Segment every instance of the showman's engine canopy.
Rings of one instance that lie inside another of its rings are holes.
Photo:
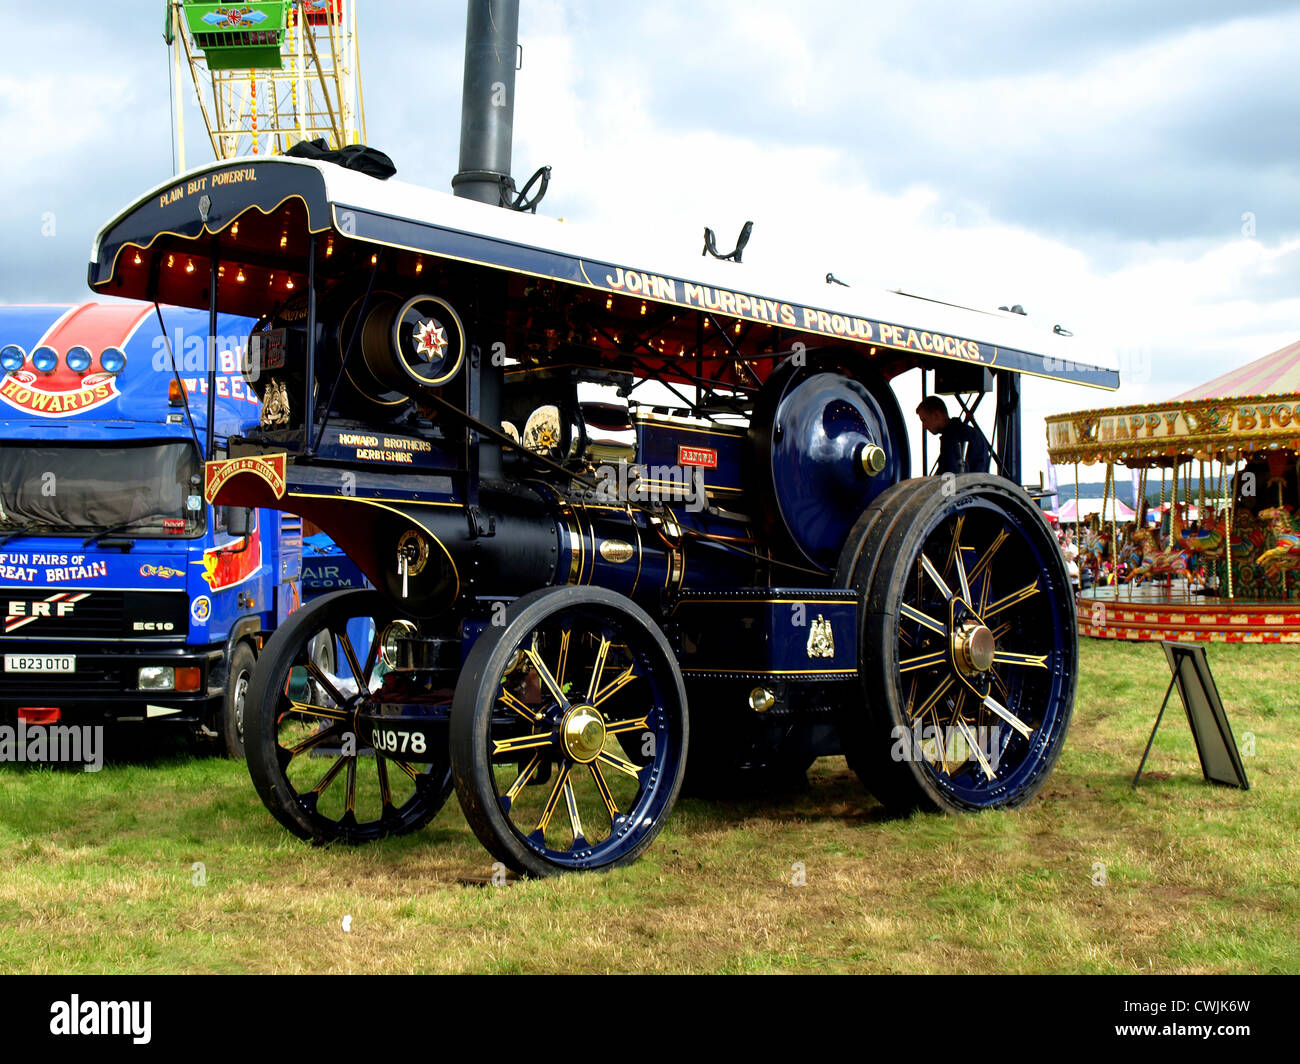
[[[1014,315],[826,284],[824,263],[774,278],[745,263],[688,257],[669,263],[581,227],[496,206],[501,166],[461,164],[489,204],[367,175],[328,161],[263,156],[199,167],[150,191],[105,225],[93,248],[88,281],[95,292],[257,317],[244,374],[262,401],[262,425],[206,466],[207,499],[221,506],[283,508],[317,524],[357,562],[375,589],[330,595],[299,610],[270,637],[256,668],[245,724],[249,770],[267,807],[291,832],[316,841],[365,841],[422,827],[455,788],[470,824],[494,856],[525,875],[631,862],[657,835],[683,783],[705,792],[802,773],[817,756],[840,753],[890,809],[970,810],[1019,805],[1037,792],[1061,752],[1076,684],[1075,606],[1061,554],[1037,507],[1020,486],[1020,374],[1114,389],[1118,376],[1081,358],[1075,341]],[[932,372],[936,392],[994,397],[994,473],[914,478],[904,415],[889,381],[916,366]]]

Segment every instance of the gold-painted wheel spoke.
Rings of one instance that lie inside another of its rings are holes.
[[[498,698],[501,702],[531,724],[535,723],[543,719],[543,714],[533,710],[510,692],[503,688]]]
[[[608,785],[598,764],[591,762],[588,766],[592,777],[606,807],[612,822],[619,814],[619,810]]]
[[[905,672],[941,665],[947,661],[947,650],[940,649],[899,661],[899,672]]]
[[[923,552],[920,556],[920,562],[923,572],[930,578],[945,600],[951,599],[954,594],[930,561],[927,555]]]
[[[611,644],[610,640],[602,636],[593,667],[587,694],[588,701],[593,701],[600,688],[600,681]]]
[[[323,727],[318,731],[313,733],[294,746],[285,749],[289,756],[290,760],[311,749],[328,739],[337,736],[337,730],[329,727]]]
[[[1039,592],[1037,577],[1033,582],[997,600],[986,608],[982,615],[982,619],[986,625],[989,619],[1002,611],[1028,599]]]
[[[937,705],[938,701],[955,682],[953,675],[947,675],[936,689],[916,711],[915,716],[922,716],[933,707]]]
[[[318,706],[310,703],[304,703],[290,700],[290,711],[308,716],[317,717],[340,722],[348,721],[350,715],[347,711]]]
[[[572,831],[575,842],[579,839],[584,837],[577,801],[572,784],[572,780],[568,777],[564,784],[564,795],[571,824]]]
[[[542,755],[538,751],[519,773],[515,781],[507,791],[505,795],[512,803],[523,789],[542,763]]]
[[[414,782],[418,783],[421,778],[421,774],[412,766],[404,761],[388,758],[405,774]]]
[[[989,673],[992,683],[1000,692],[1004,699],[1009,699],[1009,693],[1005,683],[999,673],[991,668]]]
[[[991,630],[991,634],[995,644],[1010,632],[1013,626],[1012,622],[1006,622]]]
[[[600,705],[610,697],[635,679],[634,666],[629,665],[621,674],[603,688],[599,690],[592,701],[594,705]]]
[[[998,534],[984,554],[978,559],[968,574],[968,579],[972,582],[981,576],[990,565],[993,557],[1009,537],[1009,533],[1003,528]]]
[[[346,705],[349,701],[338,690],[333,683],[313,660],[309,658],[304,663],[304,667],[311,677],[316,680],[335,701],[340,706]]]
[[[544,836],[557,807],[570,773],[571,765],[565,762],[561,767],[556,780],[537,824],[537,828]]]
[[[382,806],[386,809],[392,807],[392,793],[387,768],[387,760],[381,756],[376,756],[376,767]]]
[[[337,638],[342,648],[349,667],[352,671],[359,691],[365,694],[369,691],[366,675],[362,673],[361,666],[349,637],[344,627]]]
[[[956,520],[951,544],[944,571],[947,572],[949,567],[955,566],[962,599],[968,603],[971,599],[967,573],[962,555],[963,548],[960,542],[960,538],[966,515],[961,515]]]
[[[971,751],[973,752],[988,780],[996,779],[996,775],[988,760],[965,721],[959,717],[956,723]]]
[[[369,649],[367,655],[366,661],[363,667],[364,674],[367,678],[367,686],[370,677],[377,664],[380,647],[380,638],[381,632],[376,624],[376,630]]]
[[[955,727],[962,718],[961,714],[967,695],[965,688],[958,688],[957,695],[952,707],[952,712],[949,718],[949,727]]]
[[[1035,655],[999,650],[995,650],[993,657],[993,662],[1002,664],[1027,666],[1046,669],[1047,654]]]
[[[344,766],[348,759],[340,755],[310,790],[319,796],[330,786]]]
[[[900,615],[915,622],[925,628],[942,636],[947,636],[947,631],[943,623],[931,617],[915,607],[904,603],[900,608]]]
[[[607,723],[605,730],[607,736],[648,729],[649,714],[643,717],[612,723]]]
[[[980,592],[976,606],[977,615],[982,622],[987,608],[989,596],[992,585],[992,573],[985,573],[980,585]]]
[[[357,759],[355,755],[347,758],[345,806],[345,812],[355,813],[356,793]]]
[[[960,538],[965,519],[965,515],[959,515],[955,521],[951,543],[945,558],[944,569],[944,573],[947,573],[952,566],[955,558],[958,556],[960,548]]]
[[[564,629],[561,634],[559,653],[556,671],[557,684],[562,690],[564,683],[571,637],[571,629]]]
[[[597,757],[598,760],[639,781],[641,769],[621,756],[611,753],[605,748]]]
[[[492,757],[496,758],[506,755],[515,754],[528,750],[548,748],[554,745],[554,738],[549,731],[543,733],[512,737],[493,741]]]
[[[1026,738],[1030,737],[1033,729],[1021,720],[991,695],[987,695],[983,702],[984,706],[1010,725],[1018,732]]]
[[[567,709],[570,704],[560,685],[542,660],[534,641],[534,645],[525,650],[525,655],[535,668],[541,681],[550,691],[552,695],[563,708]]]

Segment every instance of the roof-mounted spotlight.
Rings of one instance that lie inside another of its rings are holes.
[[[22,368],[26,360],[26,353],[23,348],[17,345],[9,344],[0,349],[0,369],[6,373],[15,371]]]
[[[75,345],[68,350],[65,356],[65,362],[69,368],[78,373],[84,373],[88,371],[93,361],[93,356],[89,349],[82,345]]]
[[[102,370],[107,373],[116,375],[124,370],[127,361],[125,354],[119,347],[108,347],[102,353],[100,359]]]
[[[40,372],[45,373],[53,372],[56,368],[58,363],[58,354],[51,346],[40,346],[31,353],[31,361],[34,368]]]

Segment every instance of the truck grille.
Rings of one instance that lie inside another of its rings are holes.
[[[188,599],[184,592],[145,592],[68,588],[0,587],[0,610],[4,615],[4,624],[0,636],[2,640],[160,639],[173,640],[184,637],[188,630]],[[151,626],[137,629],[137,622]]]

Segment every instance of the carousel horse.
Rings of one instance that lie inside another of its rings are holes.
[[[1150,529],[1141,528],[1134,531],[1133,543],[1141,552],[1142,558],[1141,563],[1132,573],[1131,580],[1135,585],[1150,577],[1162,577],[1171,578],[1178,575],[1187,578],[1189,574],[1188,559],[1188,552],[1184,550],[1158,550],[1158,540]]]
[[[1250,510],[1242,508],[1235,511],[1232,524],[1231,545],[1233,561],[1254,561],[1266,542],[1267,531],[1258,521],[1255,515]]]
[[[1086,569],[1092,573],[1095,583],[1102,584],[1106,582],[1105,563],[1109,553],[1109,535],[1089,526],[1079,542],[1080,553],[1077,562],[1081,573]]]
[[[1285,570],[1300,567],[1300,532],[1290,507],[1280,506],[1260,511],[1259,517],[1269,521],[1269,527],[1275,539],[1275,545],[1258,556],[1256,563],[1265,573],[1270,580],[1275,579]]]

